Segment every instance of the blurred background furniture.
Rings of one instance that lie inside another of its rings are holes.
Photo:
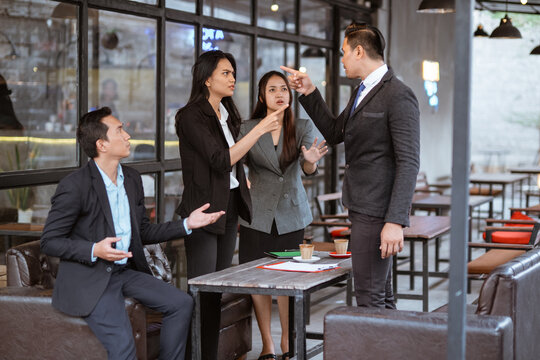
[[[105,359],[106,355],[104,348],[90,330],[83,319],[62,314],[51,307],[51,298],[59,260],[41,253],[38,240],[10,248],[7,253],[7,287],[0,290],[0,335],[3,340],[0,344],[0,354],[10,359],[21,358],[31,358],[39,353],[41,358],[76,359]],[[240,358],[251,349],[251,298],[247,296],[227,294],[223,296],[219,351],[221,355],[218,360],[227,360]],[[159,354],[159,332],[161,325],[161,315],[143,306],[132,299],[126,299],[126,305],[132,324],[138,359],[156,359]],[[160,244],[145,245],[145,254],[151,270],[156,277],[170,283],[172,280],[171,269]]]

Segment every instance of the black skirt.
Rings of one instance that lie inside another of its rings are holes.
[[[299,230],[284,234],[278,235],[275,220],[272,225],[271,232],[270,234],[242,226],[240,226],[239,235],[239,263],[245,263],[257,259],[265,257],[265,252],[276,251],[282,251],[292,249],[299,249],[299,244],[303,243],[304,233],[304,229]]]

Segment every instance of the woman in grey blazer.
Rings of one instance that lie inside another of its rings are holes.
[[[287,108],[281,115],[279,121],[279,128],[260,137],[256,144],[249,151],[247,157],[252,205],[252,221],[249,223],[240,219],[240,233],[239,256],[241,263],[264,257],[265,251],[282,251],[286,249],[298,248],[303,239],[304,229],[313,219],[306,193],[301,180],[301,170],[307,175],[313,175],[317,169],[317,163],[328,151],[324,141],[317,145],[317,136],[321,137],[311,120],[294,119],[291,109]],[[241,126],[239,137],[245,136],[256,126],[262,118],[289,103],[292,98],[292,94],[285,76],[279,72],[271,71],[263,76],[259,82],[258,101],[250,120],[244,122]],[[263,347],[259,359],[276,359],[275,351],[270,329],[271,309],[271,295],[253,295],[254,307],[262,337]],[[279,295],[278,302],[282,331],[281,348],[284,353],[283,359],[288,358],[288,297]]]

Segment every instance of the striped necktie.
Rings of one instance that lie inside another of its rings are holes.
[[[351,117],[355,109],[356,109],[358,100],[362,92],[365,88],[365,86],[362,81],[359,87],[353,104],[352,105],[350,112],[349,117]]]

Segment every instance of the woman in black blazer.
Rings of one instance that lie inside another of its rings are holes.
[[[191,94],[188,103],[176,113],[176,129],[180,144],[184,189],[177,213],[182,216],[208,202],[212,205],[208,212],[214,212],[218,209],[226,211],[226,215],[213,224],[193,231],[185,240],[188,279],[227,268],[231,265],[236,239],[239,216],[248,222],[251,222],[251,201],[244,172],[242,158],[263,134],[274,130],[279,126],[278,117],[288,106],[283,106],[262,120],[259,125],[237,142],[241,119],[232,98],[235,87],[236,64],[233,55],[218,50],[207,52],[199,56],[192,70],[193,78]],[[201,294],[202,350],[203,359],[216,359],[220,318],[220,294]]]

